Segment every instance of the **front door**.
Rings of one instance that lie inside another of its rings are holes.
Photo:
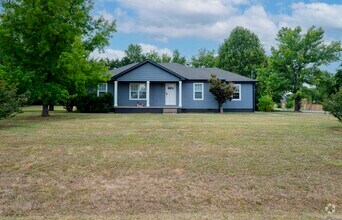
[[[178,104],[176,102],[176,92],[177,92],[176,88],[176,84],[174,83],[166,83],[165,86],[165,105],[174,105]]]

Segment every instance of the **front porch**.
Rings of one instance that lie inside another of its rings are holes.
[[[135,81],[131,82],[123,81],[113,81],[113,101],[114,105],[113,107],[115,112],[127,111],[127,109],[133,109],[130,111],[140,112],[144,109],[148,112],[153,112],[160,111],[160,109],[175,109],[182,108],[182,81],[175,82],[171,81],[166,82],[164,81]]]

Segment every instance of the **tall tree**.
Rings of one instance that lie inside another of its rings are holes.
[[[143,61],[147,59],[158,63],[169,63],[173,62],[183,64],[187,63],[186,62],[186,58],[181,56],[179,51],[175,50],[172,57],[167,54],[163,54],[161,55],[156,51],[152,51],[145,53],[144,53],[142,48],[141,45],[137,44],[130,44],[126,50],[125,51],[125,56],[121,59],[115,59],[111,60],[109,59],[103,60],[110,69],[117,68],[133,63],[138,63]]]
[[[184,65],[186,64],[186,58],[183,56],[181,56],[179,50],[177,50],[177,49],[173,51],[173,55],[172,60],[173,63],[178,63]]]
[[[131,63],[138,63],[144,61],[146,58],[145,54],[143,52],[141,45],[137,44],[130,44],[126,50],[125,51],[125,56],[130,62]]]
[[[66,53],[70,53],[74,54],[75,47],[82,47],[85,52],[82,57],[78,57],[76,63],[73,63],[74,59],[66,64],[63,61],[63,65],[79,65],[78,61],[82,60],[88,65],[92,61],[87,61],[90,52],[96,49],[102,50],[104,46],[108,46],[110,37],[115,30],[115,22],[109,22],[101,18],[95,19],[89,14],[93,7],[93,2],[89,0],[20,0],[14,1],[2,0],[2,10],[0,16],[0,57],[3,65],[10,70],[10,74],[18,77],[16,82],[23,82],[19,87],[30,91],[33,100],[43,101],[42,116],[49,116],[48,109],[48,104],[54,104],[60,101],[65,101],[69,95],[68,86],[70,78],[65,77],[66,72],[61,71],[61,60]],[[81,39],[81,43],[75,44],[76,41]],[[102,79],[94,79],[98,82]],[[87,76],[82,73],[83,77]]]
[[[338,60],[342,51],[340,42],[332,42],[329,44],[324,43],[323,39],[324,35],[324,29],[312,27],[303,35],[301,28],[298,27],[294,29],[288,28],[282,28],[279,32],[276,39],[278,43],[278,48],[271,47],[270,67],[277,76],[282,79],[285,85],[283,89],[284,92],[291,92],[295,102],[295,111],[300,111],[303,94],[305,88],[305,84],[315,85],[315,81],[321,76],[322,71],[318,70],[320,66],[325,65]]]
[[[238,74],[243,75],[249,77],[253,76],[257,69],[261,67],[264,63],[266,58],[265,51],[263,48],[257,35],[245,28],[238,26],[232,30],[229,37],[226,39],[220,47],[218,53],[218,66],[222,69],[234,72]]]
[[[207,81],[210,83],[210,87],[209,91],[214,95],[218,103],[219,111],[221,113],[223,113],[223,104],[227,102],[232,100],[234,92],[236,91],[236,89],[233,83],[227,83],[226,81],[219,79],[216,75],[212,74],[209,80]]]
[[[191,61],[191,66],[197,68],[207,67],[208,68],[216,67],[217,66],[218,58],[215,54],[215,50],[212,50],[210,51],[204,48],[203,48],[199,50],[196,55],[192,56]]]

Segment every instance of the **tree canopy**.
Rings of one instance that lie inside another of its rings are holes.
[[[295,103],[295,111],[300,111],[301,103],[306,85],[316,85],[317,80],[321,78],[322,72],[319,67],[338,60],[342,51],[340,42],[331,42],[330,44],[326,44],[323,39],[324,37],[324,30],[320,28],[311,27],[306,33],[302,34],[302,28],[298,27],[294,29],[288,28],[282,28],[279,32],[276,39],[278,43],[278,47],[276,48],[272,47],[268,70],[270,74],[264,77],[270,79],[274,78],[273,82],[283,93],[291,92]]]
[[[12,83],[17,84],[19,91],[30,91],[32,100],[38,100],[43,102],[42,116],[48,116],[48,104],[54,104],[67,99],[70,93],[79,90],[85,90],[89,81],[93,85],[106,79],[105,75],[107,71],[103,63],[92,61],[88,59],[90,52],[96,49],[102,50],[108,44],[113,32],[115,32],[115,22],[109,22],[101,18],[95,19],[89,14],[93,7],[93,2],[90,0],[19,0],[17,1],[2,1],[2,11],[0,15],[0,55],[1,63],[9,74],[4,77]]]
[[[266,56],[263,48],[257,35],[245,28],[241,27],[235,27],[232,31],[227,39],[223,43],[219,48],[218,53],[218,67],[222,69],[236,73],[245,76],[254,78],[253,73],[264,64]]]
[[[209,91],[214,95],[216,100],[217,100],[220,113],[223,113],[223,104],[227,102],[227,101],[231,101],[234,93],[236,90],[236,89],[233,83],[227,83],[226,81],[219,79],[216,75],[212,74],[209,80],[207,81],[210,83],[210,87]]]
[[[218,62],[218,58],[215,54],[215,50],[211,50],[211,51],[204,48],[203,48],[199,50],[196,55],[192,56],[190,64],[191,66],[196,68],[200,68],[204,67],[209,68],[217,67]]]
[[[121,59],[105,59],[105,62],[109,68],[110,69],[118,68],[126,65],[134,63],[138,63],[148,59],[149,60],[159,63],[173,63],[186,64],[187,61],[185,57],[180,55],[180,53],[177,49],[173,51],[173,55],[171,56],[165,53],[164,54],[160,54],[156,51],[152,51],[145,53],[144,53],[142,48],[141,45],[137,44],[130,44],[126,50],[125,51],[125,56]]]

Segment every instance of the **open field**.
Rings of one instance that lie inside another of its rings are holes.
[[[47,216],[71,218],[78,216],[88,217],[139,218],[181,219],[214,218],[285,218],[324,218],[328,216],[324,210],[326,205],[331,203],[336,205],[336,212],[332,218],[342,218],[342,125],[332,116],[321,114],[281,112],[265,113],[189,114],[168,115],[154,114],[89,114],[67,113],[60,109],[52,113],[53,117],[47,118],[39,117],[40,107],[24,108],[24,113],[12,118],[0,121],[0,217],[28,217]]]

